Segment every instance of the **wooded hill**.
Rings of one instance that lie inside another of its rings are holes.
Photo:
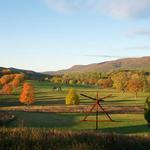
[[[13,73],[24,73],[26,78],[26,79],[37,80],[44,80],[44,78],[49,77],[51,76],[49,75],[48,75],[41,73],[29,70],[26,70],[14,68],[10,68],[0,67],[0,76],[2,76],[3,72],[2,74],[2,70],[6,70],[4,69],[8,70],[7,69],[11,71]]]

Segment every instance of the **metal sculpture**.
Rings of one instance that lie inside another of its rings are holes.
[[[99,97],[99,93],[97,91],[97,95],[96,98],[91,97],[84,94],[80,94],[80,95],[90,99],[95,100],[95,102],[96,103],[92,104],[92,106],[88,112],[86,112],[86,115],[82,121],[87,122],[96,122],[96,131],[98,128],[98,122],[112,122],[113,121],[111,117],[105,110],[100,103],[100,102],[105,101],[103,100],[112,96],[111,94],[107,96],[103,97]],[[98,120],[99,112],[99,108],[105,113],[109,120]],[[96,120],[87,120],[87,119],[90,114],[91,112],[92,114],[92,112],[96,107]]]

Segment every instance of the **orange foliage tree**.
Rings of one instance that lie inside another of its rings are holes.
[[[13,87],[16,88],[19,86],[20,82],[18,79],[14,79],[11,83],[12,83]]]
[[[21,82],[23,82],[25,77],[26,76],[22,73],[18,74],[15,74],[15,79],[17,79]]]
[[[137,94],[140,90],[141,92],[143,88],[143,82],[141,80],[137,79],[130,79],[128,83],[127,88],[129,92],[135,93],[135,99],[137,98]]]
[[[107,88],[112,87],[112,80],[110,79],[102,79],[98,80],[98,84],[97,82],[98,86],[100,86],[100,88]]]
[[[23,87],[20,97],[20,102],[23,103],[27,104],[28,105],[33,103],[35,99],[34,94],[34,89],[31,83],[25,83],[24,82]]]
[[[0,84],[4,85],[8,83],[12,80],[14,79],[12,78],[16,77],[12,74],[8,75],[3,75],[0,79]]]
[[[2,89],[1,92],[3,94],[11,95],[10,94],[12,93],[13,89],[13,88],[12,84],[5,84]]]
[[[17,88],[20,84],[21,83],[24,81],[24,74],[15,74],[15,78],[13,79],[12,84],[14,88]]]

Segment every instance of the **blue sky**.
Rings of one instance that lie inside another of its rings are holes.
[[[1,53],[0,66],[9,67],[13,67],[38,71],[44,71],[64,69],[73,66],[71,65],[83,64],[98,63],[103,61],[117,59],[111,56],[130,57],[150,56],[150,0],[73,0],[0,0],[0,51]]]

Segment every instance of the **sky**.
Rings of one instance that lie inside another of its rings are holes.
[[[135,57],[150,56],[150,0],[0,0],[0,66],[7,67],[12,67],[37,71],[39,72],[46,71],[51,71],[69,68],[74,65],[97,63],[110,60],[127,57]]]

